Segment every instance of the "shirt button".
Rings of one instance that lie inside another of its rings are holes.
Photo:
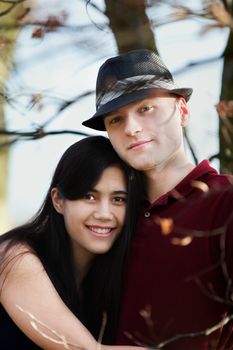
[[[146,218],[150,217],[150,212],[146,211],[144,214],[144,215]]]

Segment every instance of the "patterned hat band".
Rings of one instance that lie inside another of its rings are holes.
[[[111,101],[123,95],[129,94],[135,92],[133,91],[138,91],[146,89],[157,88],[168,90],[171,90],[179,88],[170,80],[159,79],[153,75],[141,75],[135,76],[123,79],[116,82],[108,86],[108,90],[102,91],[96,97],[96,106],[97,110],[102,106]]]

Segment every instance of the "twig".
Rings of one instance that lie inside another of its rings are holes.
[[[156,345],[156,349],[160,349],[169,344],[177,340],[185,338],[190,338],[200,336],[207,336],[211,334],[217,330],[221,328],[231,321],[233,319],[233,315],[231,315],[224,317],[222,320],[211,327],[200,331],[187,333],[175,335],[175,336],[162,342]]]
[[[10,131],[2,129],[0,129],[0,137],[1,135],[12,136],[18,136],[13,139],[0,143],[0,152],[4,147],[8,147],[14,144],[19,141],[26,141],[37,140],[43,138],[47,136],[59,135],[66,134],[70,134],[82,136],[86,137],[92,135],[87,133],[79,131],[69,130],[50,131],[46,132],[41,128],[38,128],[36,131],[28,132]]]
[[[193,158],[196,165],[198,164],[198,160],[193,147],[187,133],[187,131],[188,130],[184,129],[184,136],[186,141],[191,153]]]
[[[72,130],[68,130],[48,131],[44,131],[43,128],[38,128],[37,130],[30,132],[16,131],[12,131],[1,129],[0,130],[0,135],[13,136],[18,136],[23,138],[27,138],[31,140],[34,139],[38,139],[42,138],[46,136],[52,135],[63,134],[72,134],[84,136],[90,136],[90,134],[84,132]]]
[[[88,10],[88,5],[90,5],[97,10],[103,14],[104,14],[103,11],[99,10],[101,9],[95,5],[91,3],[91,0],[85,0],[86,4],[86,12],[89,19],[92,24],[99,30],[107,32],[107,31],[103,29],[105,29],[104,27],[106,26],[101,26],[96,23],[91,17]]]
[[[0,2],[7,4],[11,4],[10,5],[6,10],[0,12],[0,16],[2,16],[6,15],[12,11],[16,6],[25,1],[27,0],[8,1],[10,0],[1,0]]]

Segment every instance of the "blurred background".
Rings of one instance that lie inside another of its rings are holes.
[[[0,0],[0,191],[0,233],[27,220],[36,212],[45,196],[54,169],[61,155],[68,146],[81,138],[98,132],[84,127],[80,124],[95,112],[95,84],[98,68],[109,57],[132,49],[147,48],[157,52],[171,71],[178,85],[185,87],[193,87],[194,93],[188,105],[190,110],[190,120],[185,132],[185,146],[190,158],[196,163],[208,158],[212,165],[220,171],[226,173],[233,173],[233,11],[233,1],[214,1],[192,0],[188,1],[124,0],[69,0],[65,2],[61,0],[20,0],[10,1]]]

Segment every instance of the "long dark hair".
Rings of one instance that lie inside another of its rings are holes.
[[[40,209],[31,221],[6,233],[0,237],[0,243],[7,242],[5,252],[11,247],[20,242],[24,243],[30,247],[40,259],[44,267],[63,301],[70,309],[87,327],[96,338],[98,337],[104,311],[107,315],[107,323],[103,339],[104,343],[111,343],[114,339],[114,333],[116,329],[118,312],[121,294],[121,286],[123,269],[127,254],[132,232],[135,228],[136,220],[138,216],[143,194],[141,177],[140,173],[125,164],[114,151],[108,139],[102,136],[92,136],[81,140],[70,146],[65,152],[58,163],[45,199]],[[128,197],[125,223],[121,234],[109,252],[97,256],[82,284],[82,295],[75,282],[74,265],[71,252],[70,240],[65,228],[63,216],[56,211],[53,206],[50,193],[52,188],[56,187],[61,194],[68,200],[75,200],[81,198],[96,185],[103,171],[111,165],[118,165],[123,171],[127,186]],[[3,253],[0,262],[5,261]]]

